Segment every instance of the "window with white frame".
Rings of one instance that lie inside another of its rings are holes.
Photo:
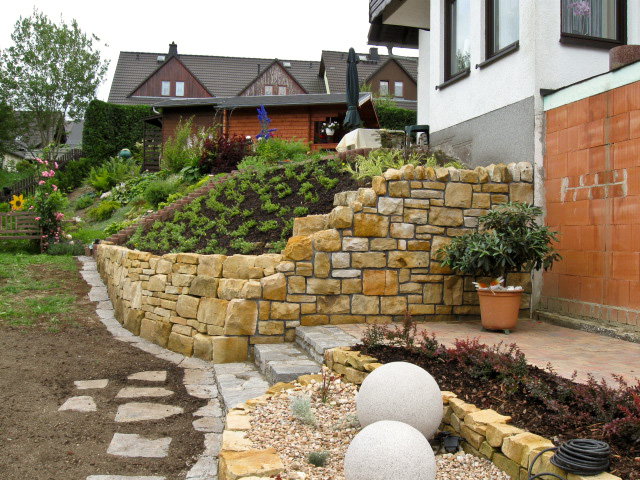
[[[384,96],[389,95],[389,81],[383,80],[382,79],[379,83],[379,94],[380,96]]]
[[[395,82],[394,83],[394,96],[399,98],[403,98],[403,82],[401,81],[397,81]]]
[[[287,87],[285,86],[279,86],[278,89],[278,95],[287,95]]]
[[[272,95],[274,94],[273,90],[273,86],[271,85],[265,85],[264,91],[264,95]]]
[[[161,88],[161,95],[164,96],[168,96],[170,95],[170,91],[171,83],[170,81],[162,81]]]
[[[176,96],[184,96],[184,82],[176,82]]]

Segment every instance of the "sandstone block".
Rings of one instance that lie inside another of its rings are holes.
[[[344,252],[339,252],[331,254],[331,264],[333,268],[349,268],[351,265],[351,254]],[[318,261],[316,255],[316,263]]]
[[[262,277],[262,269],[255,267],[256,256],[252,255],[235,255],[226,258],[223,264],[223,269],[222,274],[224,278],[239,279],[259,278]]]
[[[199,260],[199,256],[198,254],[188,253],[179,253],[176,258],[176,262],[178,263],[191,264],[197,265]]]
[[[166,347],[170,333],[171,325],[169,322],[162,322],[151,320],[147,318],[142,318],[140,325],[140,336],[145,339],[163,347]]]
[[[343,245],[342,249],[346,252],[351,251],[368,251],[368,244],[369,240],[367,238],[347,237],[343,237]]]
[[[277,273],[272,275],[265,277],[260,280],[262,291],[262,297],[266,300],[273,300],[284,301],[286,297],[286,289],[287,283],[285,275],[282,273]]]
[[[534,199],[534,193],[533,184],[525,183],[511,183],[509,186],[510,201],[515,202],[519,202],[528,204],[532,204]]]
[[[410,197],[410,189],[408,181],[389,181],[388,186],[389,196],[399,198]]]
[[[124,327],[135,335],[140,335],[140,327],[141,321],[144,317],[144,311],[135,309],[128,309],[124,316]]]
[[[147,290],[151,291],[160,292],[164,292],[166,285],[167,279],[167,275],[161,274],[157,274],[159,275],[154,275],[150,277],[148,285]]]
[[[382,197],[378,199],[378,213],[385,215],[402,215],[403,211],[403,198],[398,198]]]
[[[341,285],[340,280],[336,279],[323,279],[309,278],[307,282],[307,294],[314,294],[325,295],[340,294]]]
[[[230,279],[224,278],[219,280],[217,293],[219,298],[227,300],[235,299],[241,297],[242,289],[247,280],[241,279]]]
[[[218,283],[218,279],[214,277],[203,275],[198,275],[192,282],[190,287],[189,294],[204,297],[214,297],[217,295]]]
[[[465,424],[461,422],[460,427],[460,432],[464,439],[476,449],[479,449],[481,445],[485,438],[484,436],[472,430]]]
[[[517,434],[517,435],[506,437],[503,442],[502,447],[502,451],[504,455],[516,463],[528,469],[529,454],[534,451],[538,451],[547,448],[554,447],[553,443],[545,438],[528,432]]]
[[[381,252],[371,252],[367,253],[352,253],[352,267],[356,269],[367,268],[384,268],[386,265],[386,257],[385,253]]]
[[[326,252],[330,252],[339,251],[341,248],[341,241],[339,232],[335,229],[330,229],[317,232],[313,235],[313,245],[316,251]]]
[[[383,175],[384,179],[388,181],[389,180],[400,180],[402,177],[400,170],[394,169],[388,169]]]
[[[467,403],[462,400],[458,398],[449,398],[449,404],[452,408],[454,414],[459,418],[464,418],[468,414],[475,412],[479,410],[477,407],[472,404]]]
[[[471,185],[466,183],[449,183],[446,188],[445,193],[445,206],[450,207],[470,208],[472,203],[472,194],[473,194]]]
[[[296,275],[301,276],[312,276],[313,272],[313,264],[310,262],[297,262],[296,267],[296,272],[295,270]]]
[[[490,208],[491,202],[490,194],[484,193],[474,193],[472,199],[472,209],[486,209]]]
[[[262,292],[261,283],[256,280],[250,280],[246,282],[241,291],[241,298],[246,299],[258,299],[262,297]]]
[[[271,307],[271,318],[279,320],[297,320],[300,316],[300,305],[295,303],[277,302],[272,302]]]
[[[264,477],[262,478],[274,477],[284,470],[284,466],[274,447],[263,450],[249,450],[240,452],[228,451],[222,451],[220,454],[220,465],[219,470],[221,479],[230,480],[236,480],[241,478],[254,477]]]
[[[159,274],[168,274],[172,273],[172,263],[164,259],[159,259],[156,264],[156,273]]]
[[[381,306],[380,307],[381,313],[387,315],[402,315],[406,312],[407,308],[407,301],[406,297],[394,296],[388,297],[381,297],[380,302]]]
[[[224,255],[219,255],[201,255],[200,258],[197,271],[198,275],[205,275],[213,277],[222,277],[222,272],[223,264],[227,257]]]
[[[415,225],[412,223],[391,223],[390,231],[391,237],[396,238],[403,238],[407,239],[409,238],[413,238],[415,234]]]
[[[252,335],[256,332],[257,316],[257,305],[256,301],[235,299],[229,302],[225,319],[224,335]]]
[[[364,315],[335,314],[334,315],[330,315],[329,324],[334,325],[351,324],[364,323],[366,318]]]
[[[299,276],[291,276],[288,280],[288,294],[304,294],[306,291],[306,281],[305,277]],[[316,257],[320,254],[316,254]]]
[[[396,239],[388,238],[375,238],[371,240],[371,250],[375,251],[386,250],[393,250],[397,248],[398,244]]]
[[[331,295],[329,296],[318,296],[317,305],[317,310],[319,314],[343,314],[350,313],[350,300],[348,295]]]
[[[194,275],[195,276],[197,272],[197,265],[193,264],[183,264],[177,263],[172,265],[172,272],[175,273],[190,275]]]
[[[473,170],[469,170],[464,169],[460,170],[459,169],[460,180],[461,182],[470,183],[478,183],[479,181],[479,177],[477,172]]]
[[[506,457],[502,453],[496,452],[493,456],[492,461],[494,464],[513,479],[520,479],[520,465]]]
[[[430,210],[429,218],[430,224],[438,226],[458,226],[463,225],[463,214],[461,210],[453,208],[433,207]]]
[[[328,220],[327,215],[310,215],[308,216],[294,219],[293,232],[293,236],[307,236],[327,228]]]
[[[521,162],[517,164],[517,166],[520,172],[520,180],[523,182],[533,182],[533,168],[531,164],[527,162]]]
[[[363,293],[366,295],[397,295],[398,291],[398,274],[396,271],[388,270],[363,270]]]
[[[506,165],[501,163],[499,164],[493,164],[486,167],[487,172],[491,181],[496,183],[508,181],[508,173]]]
[[[248,356],[248,341],[247,337],[213,336],[215,337],[211,337],[212,351],[212,362],[216,364],[220,363],[241,362],[246,361]]]
[[[535,475],[544,472],[553,473],[563,479],[567,478],[567,472],[553,465],[550,460],[554,453],[550,451],[543,454],[538,458],[533,466],[532,473]],[[583,477],[574,475],[572,480],[589,480],[600,477],[598,476],[593,476]],[[530,454],[529,465],[538,454],[539,451],[535,451]],[[611,476],[607,473],[608,477],[602,478],[599,480],[618,480],[618,477]],[[556,477],[548,477],[552,479]]]
[[[440,167],[435,169],[435,176],[437,180],[441,182],[445,182],[449,181],[450,177],[450,173],[448,168]]]
[[[359,237],[386,237],[389,229],[389,218],[379,215],[362,213],[354,215],[355,235]]]
[[[502,415],[491,409],[486,409],[468,414],[464,417],[465,424],[471,429],[479,434],[486,435],[487,425],[491,423],[495,424],[511,422],[511,417]]]
[[[220,327],[224,326],[224,322],[226,315],[227,306],[229,302],[223,299],[205,297],[200,299],[200,302],[198,308],[197,317],[196,317],[199,322]]]
[[[342,280],[342,288],[341,293],[346,294],[362,293],[362,281],[359,277],[354,279],[346,279]]]
[[[375,207],[377,200],[377,195],[375,191],[371,188],[360,188],[357,192],[356,201],[362,203],[363,207]]]
[[[195,277],[194,275],[175,273],[171,275],[172,285],[178,287],[188,287],[191,283]]]
[[[198,310],[200,299],[189,295],[179,295],[176,306],[176,313],[180,316],[184,318],[197,318]]]
[[[351,309],[352,313],[357,314],[376,314],[376,315],[380,313],[379,302],[379,297],[375,296],[363,295],[353,295]]]
[[[210,361],[212,357],[212,350],[211,337],[209,336],[198,333],[193,336],[193,356],[206,361]]]
[[[303,315],[301,318],[301,326],[310,326],[325,325],[329,323],[329,319],[328,315]]]
[[[509,191],[509,186],[506,184],[484,184],[486,185],[482,185],[482,192],[489,193],[508,193]]]
[[[386,194],[386,181],[384,177],[380,176],[375,176],[372,180],[372,188],[375,192],[377,195],[381,196]]]
[[[446,305],[461,305],[463,300],[463,281],[462,277],[456,276],[449,276],[445,278],[444,283],[443,300]]]
[[[290,238],[284,251],[284,256],[292,260],[298,261],[311,259],[312,253],[312,241],[310,236],[294,236]]]
[[[429,283],[424,286],[423,295],[423,300],[425,304],[441,304],[442,300],[443,285],[439,283]]]
[[[430,251],[431,247],[431,242],[427,240],[411,240],[407,242],[407,249],[410,251]]]
[[[183,335],[173,332],[171,332],[169,336],[167,348],[172,351],[179,353],[186,356],[191,356],[193,351],[193,345],[194,341],[192,337]]]
[[[333,209],[330,213],[328,219],[328,228],[348,228],[352,226],[353,222],[353,217],[354,213],[352,207],[338,206]]]
[[[282,335],[284,332],[284,322],[274,321],[266,321],[258,323],[258,330],[259,334],[264,335]]]
[[[424,252],[394,251],[389,251],[388,264],[389,268],[425,268],[429,266],[429,254]]]

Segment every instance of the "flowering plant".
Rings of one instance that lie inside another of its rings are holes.
[[[327,133],[327,130],[335,130],[340,125],[338,121],[332,121],[328,122],[324,122],[322,125],[322,128],[325,133]]]
[[[8,203],[10,204],[12,210],[17,211],[22,210],[22,209],[24,205],[25,201],[22,194],[18,195],[20,196],[13,195],[13,199]]]
[[[28,209],[33,210],[37,213],[36,219],[39,223],[42,229],[42,236],[46,248],[51,243],[57,243],[65,236],[61,226],[64,214],[59,211],[64,207],[66,200],[65,195],[60,192],[56,184],[53,183],[58,165],[56,161],[51,162],[37,158],[35,160],[43,169],[40,174],[42,178],[38,183],[34,196],[32,206]]]
[[[591,4],[586,0],[578,0],[567,4],[568,8],[572,11],[574,19],[574,33],[585,35],[589,35],[590,27],[589,18],[591,14]]]
[[[270,130],[269,126],[272,120],[268,116],[264,105],[261,105],[257,110],[258,114],[258,118],[260,125],[261,129],[260,133],[256,135],[256,139],[262,139],[267,140],[273,136],[273,131],[274,133],[277,129],[274,128]]]

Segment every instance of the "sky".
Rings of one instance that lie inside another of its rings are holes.
[[[268,1],[250,0],[179,0],[175,1],[159,0],[109,0],[105,2],[66,0],[13,1],[3,3],[0,19],[0,50],[12,45],[11,36],[17,19],[31,15],[35,6],[57,24],[61,17],[68,24],[74,18],[82,31],[100,38],[98,48],[110,64],[106,79],[98,91],[98,98],[106,101],[120,51],[166,53],[172,40],[178,45],[178,53],[191,54],[288,59],[293,60],[320,60],[322,50],[346,51],[353,46],[357,52],[367,52],[368,14],[369,0],[272,0]],[[394,54],[417,56],[417,50],[394,49]],[[387,53],[383,46],[379,53]]]

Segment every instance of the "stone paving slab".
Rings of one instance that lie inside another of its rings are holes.
[[[176,406],[153,403],[141,402],[131,402],[119,406],[114,420],[119,423],[135,422],[140,421],[159,420],[183,413],[185,409]]]
[[[136,434],[129,434],[115,433],[108,448],[107,453],[112,455],[128,457],[161,458],[167,457],[170,443],[173,440],[169,437],[154,439],[148,439]]]
[[[255,355],[255,363],[268,380],[270,384],[281,382],[289,382],[294,380],[301,375],[321,373],[321,365],[317,362],[309,357],[298,345],[291,343],[284,343],[278,344],[255,345],[254,353]]]
[[[88,295],[91,302],[105,301],[109,299],[107,289],[106,287],[92,287]]]
[[[144,381],[149,382],[166,382],[167,376],[167,371],[145,371],[141,372],[127,376],[128,380]]]
[[[68,399],[59,407],[58,411],[67,411],[88,412],[92,412],[97,410],[95,402],[92,397],[88,396],[76,396]]]
[[[215,383],[214,374],[212,369],[184,369],[184,374],[183,383],[186,385],[209,385]]]
[[[117,393],[116,398],[133,398],[156,397],[164,397],[168,396],[173,395],[173,391],[164,388],[156,387],[124,387]]]
[[[188,473],[186,477],[187,480],[217,480],[218,460],[212,457],[202,455]]]
[[[109,380],[107,379],[97,379],[95,380],[90,380],[74,381],[74,385],[78,390],[95,389],[101,389],[105,388],[108,384]]]
[[[222,417],[222,410],[220,405],[220,401],[216,398],[209,401],[209,403],[203,407],[199,408],[198,410],[193,413],[193,416],[200,417]]]
[[[204,432],[209,433],[222,433],[224,426],[224,422],[222,417],[202,417],[192,422],[193,426],[196,431]]]
[[[296,327],[296,343],[316,361],[322,364],[324,361],[324,352],[329,349],[340,347],[355,345],[359,343],[358,339],[335,326],[318,326],[314,327]]]
[[[269,388],[269,384],[260,373],[255,365],[248,362],[239,362],[235,363],[219,364],[214,366],[217,384],[224,406],[227,411],[237,405],[257,396],[261,395]]]

